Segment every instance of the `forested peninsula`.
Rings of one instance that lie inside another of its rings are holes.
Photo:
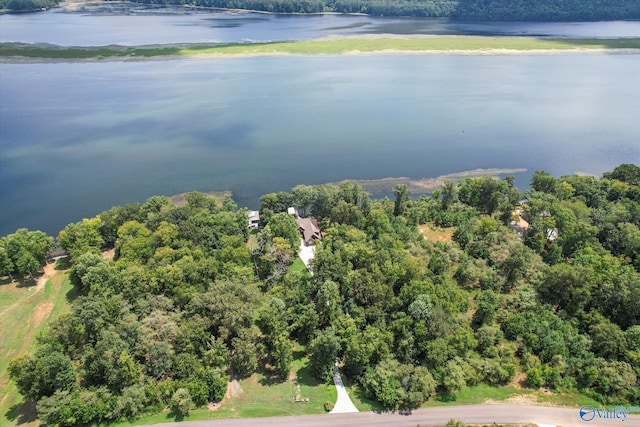
[[[242,0],[132,0],[136,2],[151,4],[167,4],[234,9],[244,9],[280,13],[321,13],[325,12],[348,13],[359,13],[380,16],[443,17],[458,20],[505,21],[574,21],[625,20],[640,19],[640,4],[634,0],[459,0]]]
[[[356,13],[377,16],[404,16],[450,18],[455,20],[480,21],[586,21],[609,20],[631,20],[640,19],[640,4],[634,0],[467,0],[130,0],[134,2],[155,5],[185,5],[212,8],[255,10],[273,13]],[[59,4],[60,0],[0,0],[0,10],[17,11],[32,11],[54,7]]]
[[[60,3],[60,0],[0,0],[0,11],[21,12],[33,11],[37,11],[50,8],[55,7]]]
[[[249,387],[259,381],[266,391],[282,383],[289,392],[269,398],[268,414],[277,415],[300,409],[300,383],[307,394],[331,381],[335,360],[365,408],[412,409],[434,400],[451,401],[470,387],[513,387],[564,397],[578,392],[580,401],[640,405],[640,167],[626,163],[599,177],[575,175],[556,178],[543,171],[535,172],[527,192],[517,190],[512,176],[468,178],[444,182],[441,189],[415,198],[406,184],[397,184],[391,198],[373,199],[356,183],[294,187],[292,191],[262,195],[257,229],[248,228],[248,213],[227,196],[223,201],[199,192],[187,193],[180,207],[164,196],[153,196],[143,203],[116,207],[63,228],[55,240],[41,232],[22,229],[0,239],[0,293],[10,280],[27,280],[39,270],[53,247],[59,245],[71,256],[57,262],[71,282],[69,313],[58,316],[39,338],[34,352],[12,359],[7,372],[27,402],[35,402],[39,419],[48,425],[76,426],[132,419],[163,411],[178,418],[225,397],[230,379]],[[302,217],[316,219],[319,229],[310,274],[297,258],[301,236],[292,208]],[[322,412],[333,404],[314,398],[303,407],[309,412]]]

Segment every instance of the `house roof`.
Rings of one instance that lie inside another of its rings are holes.
[[[312,218],[302,218],[296,215],[295,219],[301,232],[302,232],[304,241],[307,243],[312,243],[313,241],[321,236],[319,224],[317,220]]]
[[[249,211],[248,213],[248,217],[249,221],[256,220],[260,220],[259,211]]]

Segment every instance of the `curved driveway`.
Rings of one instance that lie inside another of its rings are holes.
[[[337,395],[337,399],[334,408],[330,412],[330,414],[350,413],[354,413],[359,412],[358,410],[352,402],[346,390],[342,381],[340,373],[337,364],[334,367],[334,382],[336,387]]]
[[[451,418],[474,424],[510,423],[555,425],[565,427],[603,427],[616,426],[623,427],[640,426],[640,415],[629,415],[625,421],[610,419],[595,419],[588,423],[579,418],[579,408],[564,408],[527,405],[487,404],[479,405],[451,406],[419,409],[410,414],[365,412],[329,415],[325,414],[315,415],[223,420],[155,424],[154,427],[218,427],[222,426],[271,427],[293,426],[298,427],[339,427],[414,427],[418,424],[422,426],[443,426]]]

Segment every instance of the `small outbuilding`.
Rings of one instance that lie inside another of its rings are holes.
[[[258,229],[259,227],[259,222],[260,218],[259,211],[249,211],[248,214],[248,228],[253,229]]]

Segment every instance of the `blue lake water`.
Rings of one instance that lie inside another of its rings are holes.
[[[141,201],[154,194],[172,194],[192,190],[233,190],[239,205],[257,207],[257,198],[266,192],[286,190],[299,183],[314,184],[348,179],[373,179],[394,176],[429,177],[479,168],[527,168],[529,172],[516,177],[525,186],[533,170],[544,169],[557,175],[581,172],[599,174],[627,161],[640,164],[640,55],[600,54],[561,54],[553,55],[483,56],[428,55],[424,56],[349,56],[285,57],[91,63],[0,64],[0,207],[0,236],[23,226],[55,234],[65,225],[122,203]],[[0,17],[2,40],[6,40],[5,17]],[[39,18],[51,13],[26,16]]]
[[[0,42],[16,41],[35,43],[47,43],[70,46],[107,45],[111,44],[130,45],[181,43],[204,43],[311,39],[328,35],[394,34],[479,35],[545,36],[568,37],[640,37],[640,21],[561,23],[460,22],[445,19],[380,17],[329,14],[315,15],[281,15],[236,11],[219,12],[190,8],[155,8],[143,5],[102,3],[87,6],[80,11],[69,12],[59,8],[40,13],[0,15]]]

